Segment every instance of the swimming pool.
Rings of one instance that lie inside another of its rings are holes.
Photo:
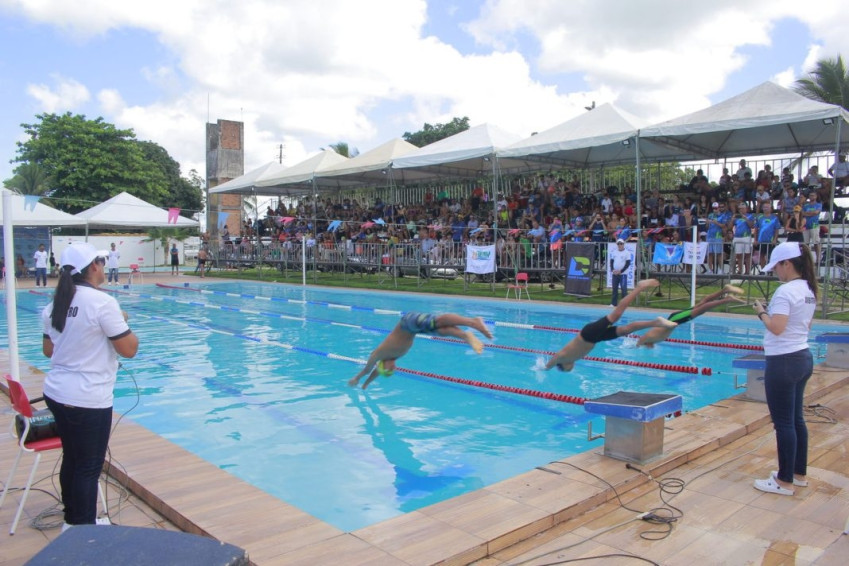
[[[484,388],[479,383],[590,399],[620,390],[680,393],[687,411],[735,394],[732,360],[749,352],[745,350],[666,342],[652,350],[628,348],[626,340],[600,344],[591,354],[611,361],[581,361],[571,373],[534,371],[536,360],[561,347],[582,326],[610,309],[491,300],[339,290],[247,282],[202,284],[203,293],[184,288],[136,287],[117,296],[142,342],[138,358],[124,361],[116,392],[115,410],[122,413],[136,402],[136,382],[143,399],[128,417],[250,483],[343,530],[350,531],[491,484],[565,456],[601,446],[601,441],[586,441],[587,416],[579,405]],[[494,322],[495,345],[478,356],[462,343],[420,339],[399,365],[431,376],[397,372],[392,378],[380,378],[365,392],[345,385],[366,357],[396,323],[399,311],[459,312]],[[758,345],[763,331],[752,318],[704,316],[674,333],[675,339]],[[21,291],[18,296],[21,356],[46,371],[50,365],[40,352],[41,334],[37,314],[50,297]],[[676,365],[685,368],[712,368],[713,376],[624,365],[612,361]],[[472,386],[441,380],[439,376],[481,382]],[[654,315],[633,310],[622,322]],[[817,325],[816,333],[838,329],[837,325]],[[596,416],[593,429],[603,430],[603,421]]]

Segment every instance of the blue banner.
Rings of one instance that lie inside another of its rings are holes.
[[[683,258],[684,250],[683,246],[680,244],[665,244],[657,243],[654,250],[653,263],[660,265],[677,265],[681,263]]]

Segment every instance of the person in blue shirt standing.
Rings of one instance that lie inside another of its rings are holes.
[[[746,203],[741,202],[738,206],[738,210],[731,220],[731,227],[733,231],[733,250],[735,255],[736,271],[737,274],[748,274],[751,263],[752,245],[752,230],[755,224],[755,218],[748,210]]]
[[[762,271],[767,262],[767,259],[776,243],[780,224],[779,218],[773,213],[771,203],[767,202],[762,205],[763,214],[759,215],[756,222],[757,228],[757,237],[759,256],[759,265]]]
[[[731,216],[724,202],[714,202],[711,206],[711,211],[708,215],[706,221],[707,229],[706,236],[709,273],[721,273],[724,266],[724,237],[726,228],[730,220]]]

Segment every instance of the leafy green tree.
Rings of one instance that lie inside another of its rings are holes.
[[[178,206],[190,216],[202,206],[201,189],[180,176],[179,165],[157,143],[136,141],[133,130],[121,130],[99,118],[91,121],[84,116],[67,114],[37,114],[38,122],[21,125],[30,138],[24,142],[18,142],[15,162],[37,164],[53,181],[52,197],[57,207],[72,212],[77,212],[125,191],[157,206]]]
[[[166,150],[154,142],[146,141],[139,141],[138,143],[147,162],[157,167],[163,177],[163,181],[168,189],[167,194],[161,199],[148,201],[160,207],[177,207],[181,209],[181,215],[189,217],[201,210],[203,201],[199,175],[195,171],[195,179],[186,179],[181,176],[180,165],[170,156]]]
[[[47,196],[52,190],[54,181],[48,173],[37,163],[23,163],[14,170],[15,175],[11,178],[4,181],[4,186],[20,194],[25,195]]]
[[[807,77],[797,80],[793,90],[811,99],[841,106],[849,110],[849,74],[840,54],[836,59],[829,58],[818,60],[814,68]]]
[[[410,143],[418,147],[424,146],[469,129],[469,117],[459,118],[455,117],[449,123],[432,125],[428,123],[425,123],[422,130],[413,133],[405,132],[402,137]]]

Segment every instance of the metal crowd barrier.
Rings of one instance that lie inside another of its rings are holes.
[[[467,285],[478,283],[499,284],[514,280],[517,272],[528,272],[531,284],[539,284],[541,289],[555,290],[562,287],[566,277],[566,247],[552,251],[550,244],[513,241],[508,240],[496,250],[496,274],[483,276],[465,273],[466,246],[463,242],[440,241],[425,249],[420,242],[396,244],[385,242],[318,242],[303,249],[300,242],[263,242],[239,241],[211,245],[211,263],[218,269],[257,269],[269,268],[269,274],[276,272],[287,278],[300,278],[304,272],[304,260],[308,278],[315,283],[322,274],[342,274],[346,277],[373,277],[379,286],[391,285],[397,287],[399,278],[413,278],[419,287],[443,280],[463,279]],[[696,265],[696,287],[750,281],[749,298],[767,299],[779,284],[772,274],[761,273],[756,242],[752,254],[747,254],[743,273],[736,273],[732,244],[724,245],[722,265],[710,271],[706,264]],[[692,279],[691,266],[684,264],[667,266],[653,263],[653,243],[644,240],[638,251],[637,267],[640,279],[650,277],[660,279],[663,284],[656,300],[689,299]],[[823,239],[822,249],[830,251],[820,264],[821,277],[828,270],[830,281],[825,303],[829,312],[849,311],[849,269],[845,257],[849,252],[844,236]],[[608,241],[594,242],[593,267],[593,290],[603,292],[606,286]]]

